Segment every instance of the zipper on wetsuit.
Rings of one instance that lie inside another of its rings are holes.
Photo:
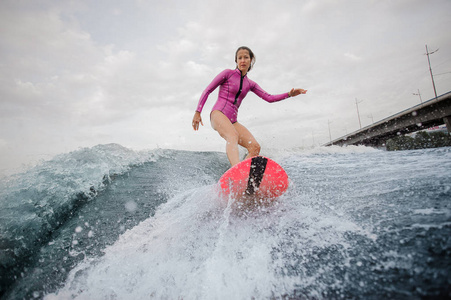
[[[235,98],[235,100],[233,104],[236,105],[238,98],[241,93],[242,89],[242,87],[244,76],[243,77],[240,73],[241,80],[240,78],[240,86],[239,90],[236,95]]]

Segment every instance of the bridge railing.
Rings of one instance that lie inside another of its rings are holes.
[[[421,130],[422,125],[417,126],[418,122],[414,121],[427,114],[428,121],[423,125],[432,124],[442,124],[446,122],[442,118],[451,117],[451,91],[434,98],[435,97],[420,104],[416,105],[392,115],[356,131],[326,143],[322,146],[339,145],[351,145],[362,144],[367,145],[380,144],[382,143],[378,140],[384,137],[387,138],[400,133],[406,133],[415,129]],[[440,110],[435,115],[434,110]],[[447,122],[448,130],[449,132],[451,130]],[[402,120],[402,122],[396,122],[396,120]]]

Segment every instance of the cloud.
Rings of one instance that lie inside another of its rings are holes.
[[[350,53],[345,53],[344,56],[348,59],[352,60],[353,61],[357,61],[355,62],[362,60],[362,58],[354,54]]]
[[[0,169],[15,157],[18,163],[82,147],[111,142],[139,149],[160,146],[184,149],[222,150],[225,142],[209,127],[208,114],[215,101],[216,92],[211,95],[202,115],[206,125],[198,132],[193,132],[190,124],[199,96],[215,75],[226,68],[235,68],[234,53],[238,46],[247,45],[256,53],[257,63],[249,76],[268,92],[275,94],[297,87],[309,89],[308,95],[269,105],[250,92],[240,110],[240,121],[262,140],[283,147],[291,147],[297,142],[314,140],[318,143],[329,141],[328,120],[333,122],[333,138],[359,128],[354,99],[364,100],[359,107],[363,116],[372,114],[375,121],[415,104],[419,100],[411,94],[419,89],[424,100],[433,97],[424,46],[426,43],[439,51],[431,56],[433,69],[446,74],[436,77],[438,94],[450,91],[449,76],[451,39],[446,29],[450,24],[451,2],[446,0],[422,1],[291,1],[229,1],[225,6],[223,2],[197,0],[183,1],[79,1],[75,2],[43,0],[32,4],[18,1],[1,1],[0,6],[0,141]],[[362,123],[369,123],[371,119],[362,117]]]

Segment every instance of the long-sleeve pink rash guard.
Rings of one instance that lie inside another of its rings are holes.
[[[250,90],[258,96],[268,102],[275,102],[283,100],[289,97],[288,93],[276,95],[271,95],[267,93],[257,84],[246,76],[241,76],[241,72],[238,68],[234,70],[226,69],[216,76],[213,81],[209,84],[200,97],[196,111],[201,112],[208,97],[219,85],[220,87],[217,101],[211,111],[218,110],[225,114],[224,115],[228,117],[232,123],[238,122],[237,121],[238,108],[240,107],[242,101],[249,91]]]

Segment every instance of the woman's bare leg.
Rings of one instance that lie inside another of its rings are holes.
[[[211,113],[210,117],[213,129],[217,131],[220,135],[222,137],[226,140],[226,153],[231,164],[233,166],[240,162],[239,155],[238,145],[239,137],[239,133],[231,122],[221,111],[216,110]]]
[[[238,143],[240,145],[248,150],[248,154],[245,159],[250,158],[259,155],[261,147],[254,137],[247,128],[240,124],[240,123],[237,122],[233,124],[234,127],[238,133],[239,138]]]

